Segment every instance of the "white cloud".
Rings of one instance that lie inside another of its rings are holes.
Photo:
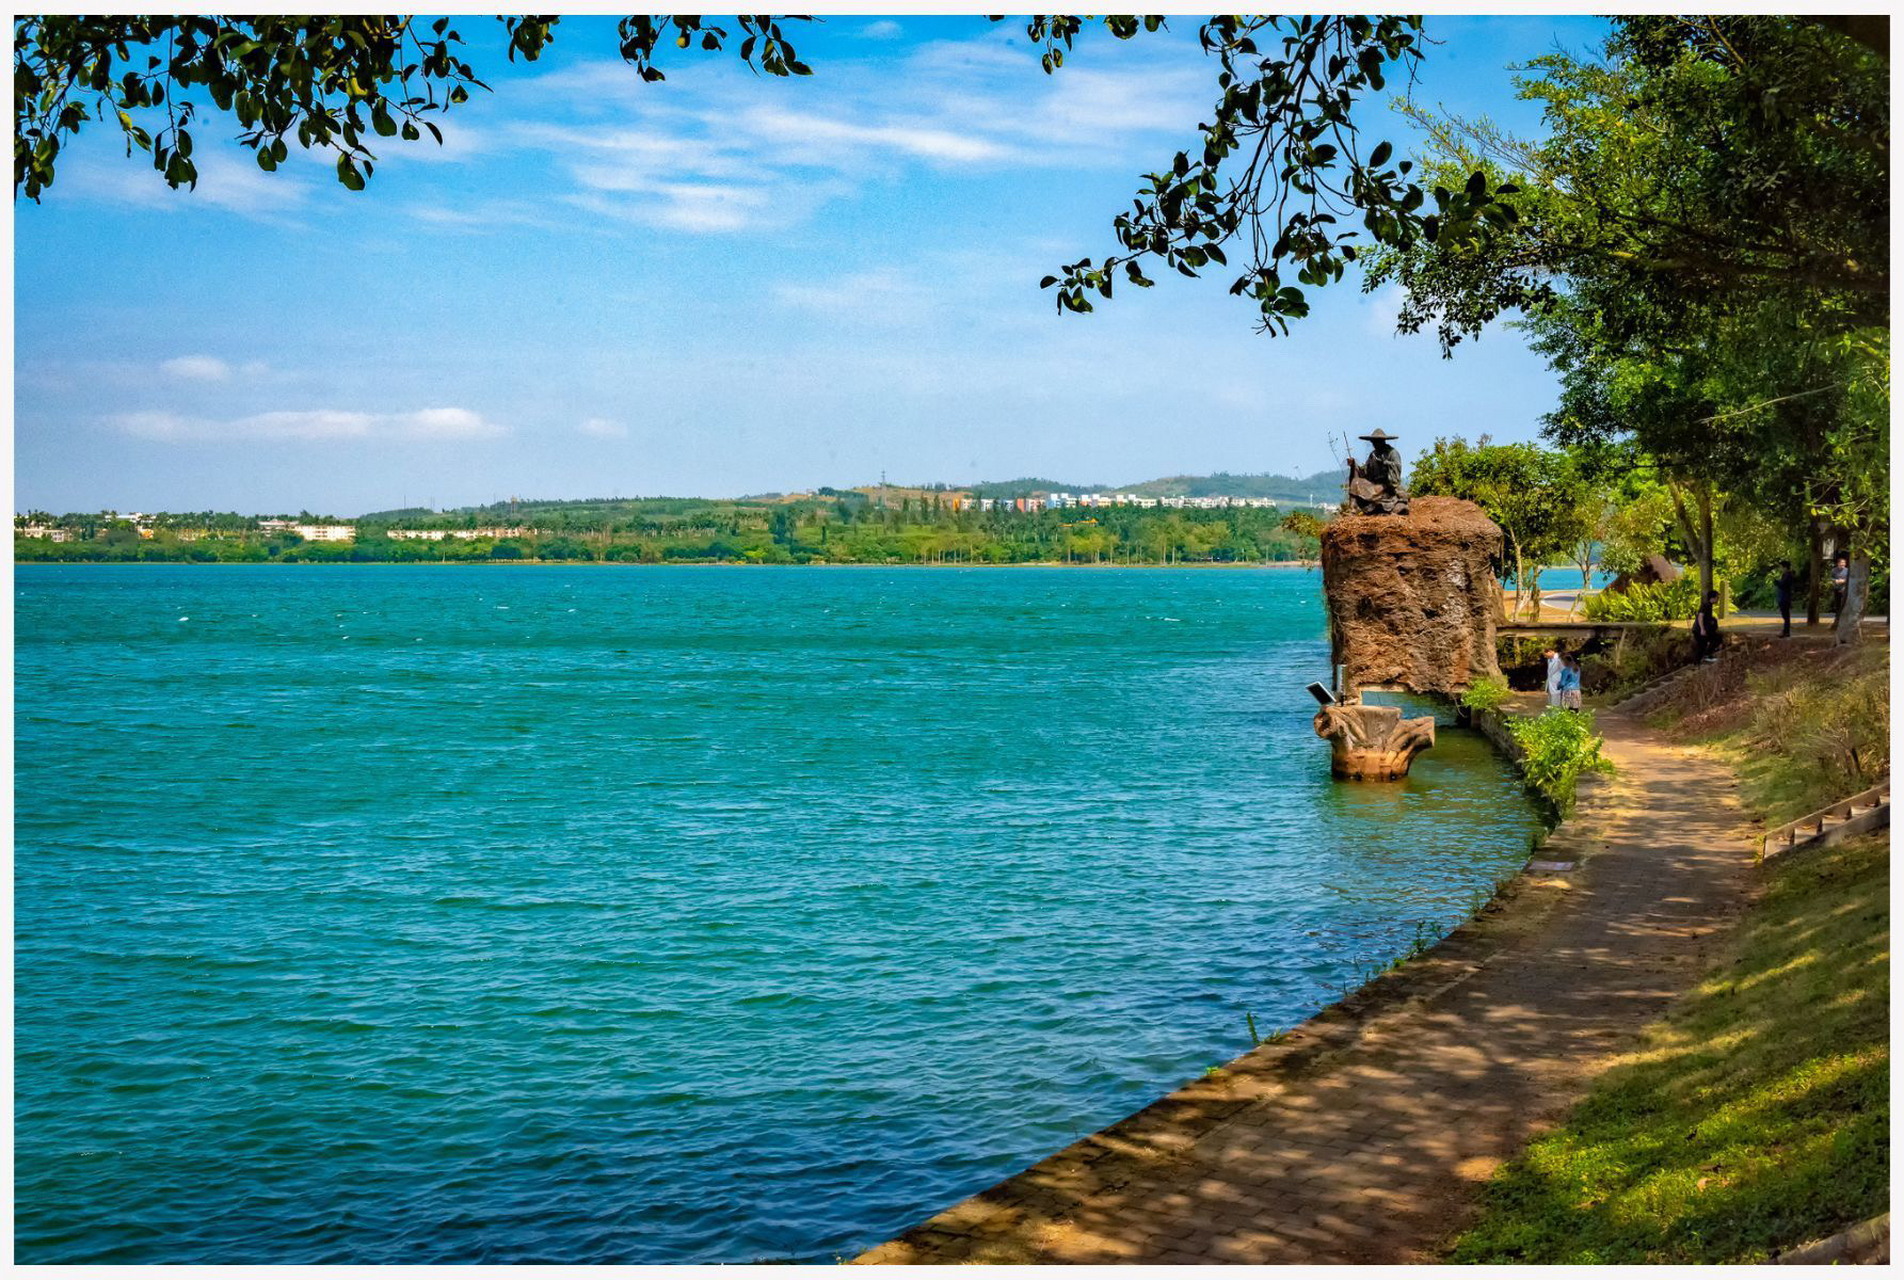
[[[501,435],[506,429],[467,409],[444,407],[399,414],[378,414],[340,410],[281,410],[225,419],[188,416],[165,411],[145,411],[116,415],[107,420],[126,433],[150,439],[180,441],[302,440],[315,441],[370,438],[471,438]]]
[[[422,138],[405,143],[387,142],[376,150],[381,158],[405,161],[415,160],[426,163],[459,163],[475,159],[491,150],[492,139],[487,131],[476,129],[458,120],[440,122],[443,138],[440,144],[426,133]],[[334,165],[334,157],[329,163]]]
[[[1006,166],[1120,165],[1133,177],[1170,147],[1194,144],[1196,124],[1215,94],[1213,65],[1188,38],[1152,37],[1137,51],[1106,40],[1091,45],[1091,63],[1043,76],[1034,53],[1013,28],[1000,25],[969,39],[928,42],[895,58],[839,61],[811,81],[748,77],[727,63],[687,62],[671,67],[666,85],[645,85],[622,63],[596,59],[566,66],[512,87],[515,102],[537,108],[495,132],[496,143],[544,155],[576,185],[555,201],[607,219],[705,235],[787,228],[810,217],[829,201],[852,196],[871,181],[903,178],[907,165],[955,169]],[[862,29],[878,37],[900,33],[897,23],[879,22]]]
[[[174,377],[186,380],[219,382],[229,380],[233,371],[229,363],[215,357],[206,355],[187,355],[163,361],[160,367],[162,371]]]
[[[1398,283],[1391,283],[1370,294],[1364,306],[1364,331],[1372,337],[1391,338],[1397,336],[1397,323],[1399,314],[1407,296],[1406,289]]]
[[[162,372],[172,377],[187,381],[212,382],[226,382],[239,373],[250,377],[260,376],[269,370],[262,361],[250,361],[238,366],[215,356],[200,354],[191,354],[164,360],[159,367]]]
[[[748,229],[769,211],[770,197],[765,191],[687,184],[656,184],[655,189],[629,196],[590,192],[563,197],[566,203],[605,218],[694,233],[730,233]]]
[[[463,233],[486,231],[501,227],[536,227],[549,230],[559,229],[559,224],[548,216],[539,205],[532,206],[520,200],[485,200],[463,201],[453,206],[432,204],[411,206],[406,212],[417,220],[441,231]]]
[[[196,187],[170,188],[136,150],[132,158],[106,154],[89,156],[85,165],[70,174],[62,171],[57,189],[84,200],[171,212],[199,212],[216,209],[261,221],[284,222],[300,210],[312,193],[310,184],[283,170],[270,174],[260,171],[248,151],[209,144],[193,156],[199,174]]]
[[[590,417],[578,425],[578,431],[583,434],[601,438],[623,438],[629,434],[627,426],[617,421],[600,417]]]
[[[1011,150],[994,141],[921,122],[897,122],[869,125],[765,106],[744,114],[738,123],[791,154],[796,161],[816,160],[821,163],[838,163],[849,154],[869,147],[887,149],[934,161],[968,163],[999,159],[1011,154]]]
[[[871,310],[902,299],[912,291],[902,273],[892,268],[880,268],[851,274],[821,283],[779,283],[774,286],[775,297],[792,306],[822,312],[837,312]]]
[[[860,29],[859,35],[864,38],[876,40],[887,40],[896,39],[903,35],[903,28],[898,22],[887,19],[882,19],[870,23]]]
[[[505,429],[471,410],[454,407],[439,407],[420,410],[405,414],[387,416],[386,420],[399,432],[419,436],[442,438],[467,438],[490,437],[504,434]]]

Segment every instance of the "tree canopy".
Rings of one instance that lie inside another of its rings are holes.
[[[1485,435],[1472,445],[1461,439],[1436,439],[1410,470],[1410,488],[1416,495],[1446,495],[1475,502],[1501,527],[1512,562],[1517,614],[1522,600],[1530,591],[1537,603],[1539,570],[1549,561],[1570,553],[1583,534],[1587,511],[1585,479],[1573,457],[1526,443],[1495,445]]]
[[[1510,312],[1561,377],[1560,403],[1544,422],[1549,438],[1576,449],[1613,449],[1661,485],[1680,537],[1710,589],[1719,538],[1755,513],[1810,532],[1814,610],[1823,545],[1850,546],[1856,570],[1886,561],[1889,511],[1874,497],[1888,473],[1871,406],[1888,402],[1888,63],[1878,49],[1834,26],[1794,17],[1621,17],[1598,59],[1555,53],[1531,61],[1520,76],[1521,97],[1543,104],[1544,138],[1517,139],[1490,123],[1413,110],[1431,138],[1426,170],[1446,182],[1479,165],[1495,182],[1516,187],[1518,216],[1455,245],[1424,242],[1384,249],[1371,268],[1369,287],[1393,280],[1404,285],[1403,329],[1436,328],[1445,353]]]
[[[1555,52],[1528,62],[1520,78],[1520,97],[1542,104],[1546,138],[1519,139],[1492,123],[1410,109],[1430,138],[1428,169],[1442,182],[1476,169],[1517,188],[1515,220],[1489,223],[1457,246],[1419,242],[1380,256],[1371,283],[1396,279],[1409,290],[1401,326],[1410,331],[1433,325],[1447,350],[1511,310],[1540,310],[1562,291],[1584,298],[1610,342],[1654,337],[1683,313],[1755,306],[1780,297],[1828,307],[1830,323],[1848,329],[1888,319],[1888,61],[1870,49],[1815,22],[1769,16],[1621,18],[1599,60]]]
[[[190,92],[199,88],[238,125],[237,142],[252,151],[261,170],[274,171],[288,156],[288,137],[306,149],[335,152],[338,181],[351,190],[363,190],[375,167],[372,137],[417,141],[426,130],[439,145],[443,133],[433,118],[468,100],[470,88],[488,88],[461,54],[466,42],[447,18],[365,15],[305,17],[125,16],[42,15],[15,20],[16,191],[36,200],[53,183],[62,142],[91,121],[116,120],[128,150],[143,150],[170,187],[196,187],[192,126],[207,112]],[[618,23],[619,53],[645,82],[665,78],[654,58],[664,40],[717,52],[727,47],[730,32],[697,16],[634,16]],[[810,75],[772,15],[740,15],[739,57],[754,69],[776,76]],[[509,59],[536,60],[553,39],[558,18],[500,16]]]

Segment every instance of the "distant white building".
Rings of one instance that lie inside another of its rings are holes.
[[[395,540],[428,540],[432,541],[448,539],[470,540],[480,538],[515,538],[527,535],[532,531],[525,527],[500,527],[492,526],[473,529],[438,529],[424,530],[390,529],[387,536]]]
[[[20,536],[28,538],[44,538],[54,542],[67,542],[72,540],[72,532],[68,529],[40,524],[27,524],[18,528]]]
[[[356,526],[340,525],[295,524],[290,530],[308,542],[337,542],[354,540],[356,533]]]

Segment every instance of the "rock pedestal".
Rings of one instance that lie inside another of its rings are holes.
[[[1415,755],[1433,745],[1436,725],[1432,716],[1402,720],[1400,707],[1381,705],[1324,705],[1313,721],[1317,735],[1331,741],[1331,767],[1334,777],[1356,780],[1391,780],[1405,777]]]
[[[1363,688],[1388,687],[1453,696],[1481,676],[1499,676],[1494,633],[1500,605],[1493,561],[1501,547],[1501,530],[1473,502],[1445,497],[1417,497],[1406,515],[1341,515],[1326,526],[1320,538],[1323,579],[1330,620],[1332,660],[1342,668],[1341,687],[1352,704]]]

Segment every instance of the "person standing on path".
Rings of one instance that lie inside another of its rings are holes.
[[[1781,561],[1781,571],[1776,582],[1776,593],[1777,607],[1782,619],[1783,625],[1780,635],[1785,638],[1791,636],[1791,611],[1796,579],[1791,563],[1788,559]]]
[[[1832,610],[1835,614],[1842,611],[1845,601],[1849,576],[1848,556],[1841,554],[1836,557],[1831,573],[1831,580],[1833,593]]]
[[[1698,613],[1693,620],[1693,631],[1695,642],[1695,659],[1702,662],[1716,662],[1720,641],[1718,631],[1718,624],[1714,609],[1719,597],[1716,591],[1709,591]]]
[[[1581,670],[1578,655],[1570,653],[1563,657],[1559,678],[1558,694],[1559,704],[1563,709],[1578,711],[1582,709],[1581,692]]]
[[[1561,657],[1556,647],[1550,646],[1543,652],[1547,665],[1546,686],[1548,707],[1558,707],[1561,703],[1560,693],[1563,663]]]

